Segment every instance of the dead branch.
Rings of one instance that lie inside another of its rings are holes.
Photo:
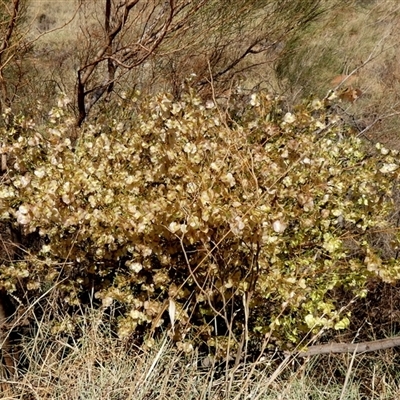
[[[7,49],[9,48],[10,44],[19,14],[20,6],[20,0],[13,0],[12,10],[11,11],[7,29],[2,40],[0,47],[0,67],[2,67],[3,63],[3,56]],[[0,88],[2,97],[0,104],[0,108],[4,102],[8,107],[8,94],[7,85],[6,81],[4,77],[3,68],[0,68]]]
[[[320,345],[310,346],[304,351],[299,352],[297,356],[303,357],[307,357],[322,354],[345,353],[351,353],[356,354],[381,350],[387,349],[395,347],[400,346],[400,337],[395,337],[391,338],[383,339],[380,340],[363,342],[359,343],[331,343]]]
[[[207,62],[210,63],[214,81],[221,79],[221,85],[230,80],[239,66],[245,67],[248,59],[254,65],[258,65],[263,56],[299,26],[306,24],[318,15],[320,3],[309,0],[305,3],[286,0],[278,7],[274,1],[268,0],[263,7],[253,0],[247,0],[233,5],[229,1],[205,0],[172,0],[147,2],[143,0],[104,0],[104,21],[100,23],[105,38],[99,42],[91,40],[90,31],[86,38],[86,46],[83,50],[84,58],[77,73],[77,126],[81,125],[97,102],[113,92],[115,83],[119,81],[133,69],[145,64],[151,56],[154,60],[152,72],[161,68],[159,80],[165,79],[165,68],[179,76],[178,81],[173,80],[173,87],[181,88],[181,84],[191,73],[199,77],[192,84],[202,87],[209,84]],[[260,55],[259,60],[250,59],[256,55]]]
[[[138,42],[132,45],[130,51],[125,45],[125,51],[122,52],[115,44],[118,36],[122,34],[123,29],[127,26],[131,10],[139,3],[139,0],[133,0],[125,3],[122,7],[123,9],[122,13],[118,15],[121,5],[113,9],[112,0],[106,0],[105,7],[105,19],[104,26],[106,35],[104,43],[97,52],[93,60],[86,63],[78,70],[77,89],[77,94],[78,114],[77,125],[80,126],[87,116],[90,110],[104,94],[106,92],[111,93],[116,79],[116,72],[119,67],[129,70],[141,64],[151,55],[164,39],[169,30],[174,17],[177,13],[176,5],[174,0],[167,1],[169,11],[165,17],[165,4],[158,15],[154,16],[154,20],[150,25],[150,20],[153,16],[155,7],[150,13],[144,25],[141,37]],[[88,87],[89,81],[99,67],[105,60],[107,63],[107,72],[108,76],[102,84],[98,84],[89,89]],[[165,21],[159,27],[159,23],[164,17]],[[114,27],[111,23],[116,20]],[[123,59],[120,58],[123,53]]]

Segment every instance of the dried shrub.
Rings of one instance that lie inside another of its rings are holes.
[[[65,113],[64,102],[51,111],[47,129],[41,132],[22,118],[14,118],[13,127],[3,132],[9,138],[8,157],[12,162],[0,189],[0,218],[20,227],[25,235],[36,233],[41,239],[39,248],[32,247],[22,261],[0,267],[0,285],[11,292],[21,284],[33,294],[56,283],[68,304],[81,304],[87,291],[92,291],[105,309],[115,302],[124,310],[118,322],[120,337],[126,337],[138,330],[152,331],[172,320],[176,340],[182,344],[187,332],[198,333],[205,341],[230,332],[236,336],[246,327],[251,337],[272,332],[280,344],[295,342],[311,329],[326,328],[342,329],[348,325],[350,315],[340,311],[334,294],[345,291],[364,297],[367,283],[372,278],[394,283],[399,277],[399,264],[394,258],[383,258],[367,240],[371,231],[392,229],[388,217],[392,208],[391,189],[398,174],[397,153],[379,146],[373,155],[324,103],[316,100],[298,106],[290,112],[283,110],[282,101],[262,93],[252,95],[248,104],[232,118],[210,103],[204,104],[191,91],[176,102],[167,93],[150,98],[139,96],[122,101],[119,109],[107,123],[85,126],[73,147],[68,136],[73,121]]]

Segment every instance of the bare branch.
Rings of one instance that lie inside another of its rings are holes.
[[[168,7],[169,9],[167,17],[165,14],[165,8],[155,17],[151,24],[149,23],[155,11],[155,7],[151,10],[150,14],[147,18],[140,42],[134,45],[132,51],[125,47],[123,54],[123,61],[119,57],[121,50],[115,49],[114,43],[119,34],[121,34],[128,21],[130,12],[139,2],[139,0],[130,1],[125,3],[122,14],[117,21],[115,26],[111,28],[111,18],[118,18],[118,7],[113,14],[111,0],[106,0],[105,9],[105,28],[106,36],[104,44],[98,51],[92,61],[87,63],[78,70],[77,91],[78,117],[77,122],[78,126],[82,124],[93,105],[97,103],[106,92],[111,93],[113,89],[113,85],[116,80],[116,76],[117,68],[120,67],[129,70],[143,63],[147,58],[151,56],[164,39],[168,32],[175,15],[175,0],[168,0]],[[96,70],[103,61],[107,61],[108,76],[105,82],[90,89],[87,88],[88,82]],[[163,19],[165,19],[160,28],[156,28]],[[86,97],[90,94],[90,98]]]
[[[2,96],[2,100],[0,103],[0,108],[2,103],[4,103],[8,106],[9,105],[8,92],[7,85],[3,73],[3,62],[2,58],[5,51],[9,48],[11,39],[16,25],[16,21],[19,14],[20,0],[13,0],[13,4],[8,25],[5,35],[0,46],[0,88]],[[9,62],[10,58],[9,56],[7,63]]]
[[[306,350],[299,353],[298,352],[298,356],[303,357],[307,357],[315,355],[323,354],[344,353],[352,353],[356,354],[375,351],[387,349],[400,346],[400,337],[394,337],[392,338],[383,339],[379,340],[357,343],[331,343],[320,345],[311,346]]]

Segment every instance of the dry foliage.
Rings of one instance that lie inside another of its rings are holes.
[[[369,239],[371,231],[391,231],[396,246],[396,230],[387,217],[392,210],[391,189],[398,173],[397,152],[379,146],[372,155],[330,109],[318,100],[299,105],[293,112],[284,112],[282,101],[261,93],[252,95],[249,104],[234,111],[234,120],[211,103],[204,104],[190,91],[179,102],[164,94],[149,98],[136,97],[125,100],[111,123],[86,126],[74,147],[67,136],[72,122],[64,113],[63,103],[52,111],[47,130],[40,132],[22,117],[13,119],[13,128],[2,132],[10,139],[7,151],[11,164],[0,191],[0,210],[2,219],[20,227],[24,235],[37,235],[36,244],[21,261],[1,266],[1,286],[11,292],[22,286],[33,293],[55,284],[69,304],[80,304],[90,290],[106,309],[115,301],[124,308],[117,332],[122,338],[144,329],[150,333],[171,320],[174,324],[171,334],[185,349],[192,349],[189,340],[195,332],[203,340],[224,351],[239,345],[239,338],[245,329],[247,338],[271,333],[282,346],[297,341],[312,329],[328,328],[343,329],[348,325],[350,314],[337,307],[341,300],[334,297],[340,288],[357,296],[365,296],[368,280],[376,278],[394,283],[400,275],[396,258],[383,258]],[[217,338],[228,334],[236,340],[232,342]]]
[[[397,330],[396,298],[388,296],[398,285],[398,223],[392,190],[398,179],[398,152],[379,145],[368,148],[356,134],[396,144],[398,107],[398,4],[394,1],[241,1],[138,1],[71,2],[71,16],[49,13],[51,2],[39,13],[25,13],[24,1],[13,0],[8,8],[0,6],[0,82],[2,110],[0,208],[1,232],[6,253],[0,261],[0,289],[18,295],[23,308],[55,289],[61,307],[77,308],[90,302],[113,316],[119,338],[144,338],[143,352],[154,346],[154,334],[166,329],[180,351],[195,354],[196,344],[206,343],[217,356],[245,357],[249,342],[290,347],[325,328],[333,338],[344,328],[349,342],[367,320],[380,338],[386,335],[383,319],[392,321],[391,329]],[[124,349],[106,350],[116,344],[115,338],[106,339],[102,350],[83,343],[93,332],[83,332],[82,341],[71,346],[80,323],[66,314],[58,324],[55,316],[45,323],[53,328],[51,341],[43,342],[43,352],[25,354],[34,374],[20,386],[44,399],[72,383],[71,392],[80,397],[80,389],[73,385],[85,374],[99,382],[109,359],[122,357]],[[92,389],[96,398],[108,396],[110,377],[107,371],[104,386],[91,389],[90,383],[82,382],[84,397]],[[196,398],[219,398],[228,391],[226,384],[211,394],[208,380]],[[253,91],[253,87],[272,87],[292,95],[280,98]],[[191,369],[192,384],[171,388],[181,397],[200,380]],[[153,395],[166,394],[171,374],[167,374],[158,392],[154,390],[158,379],[151,380]],[[297,101],[311,93],[325,94],[329,88],[335,90],[323,100]],[[111,385],[113,391],[133,374],[131,366]],[[64,334],[71,335],[59,352],[56,348]],[[43,373],[53,377],[43,386]],[[366,296],[365,303],[353,300]],[[174,371],[172,364],[162,368]]]

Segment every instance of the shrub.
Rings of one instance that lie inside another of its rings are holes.
[[[298,106],[290,112],[283,109],[283,101],[261,93],[252,95],[249,103],[231,117],[210,103],[204,104],[190,91],[178,102],[165,93],[149,99],[138,97],[127,99],[107,125],[86,125],[74,146],[68,136],[70,121],[61,106],[51,111],[47,129],[41,132],[22,118],[15,118],[14,128],[3,132],[9,137],[8,156],[12,163],[0,189],[0,218],[21,227],[24,235],[36,233],[40,239],[20,262],[0,267],[1,286],[11,292],[21,283],[34,293],[56,283],[69,304],[79,304],[91,289],[105,309],[115,302],[124,310],[118,321],[120,337],[126,337],[141,329],[152,331],[168,322],[168,308],[176,339],[182,343],[189,331],[214,344],[212,337],[230,333],[240,334],[246,326],[252,337],[272,332],[280,344],[298,341],[309,330],[323,327],[339,329],[347,326],[350,314],[341,312],[337,288],[363,297],[368,280],[378,278],[391,283],[399,278],[399,265],[395,259],[384,259],[368,240],[371,231],[392,229],[388,217],[392,207],[391,189],[398,175],[397,153],[378,146],[374,152],[367,151],[363,142],[352,134],[322,101],[312,100]]]

